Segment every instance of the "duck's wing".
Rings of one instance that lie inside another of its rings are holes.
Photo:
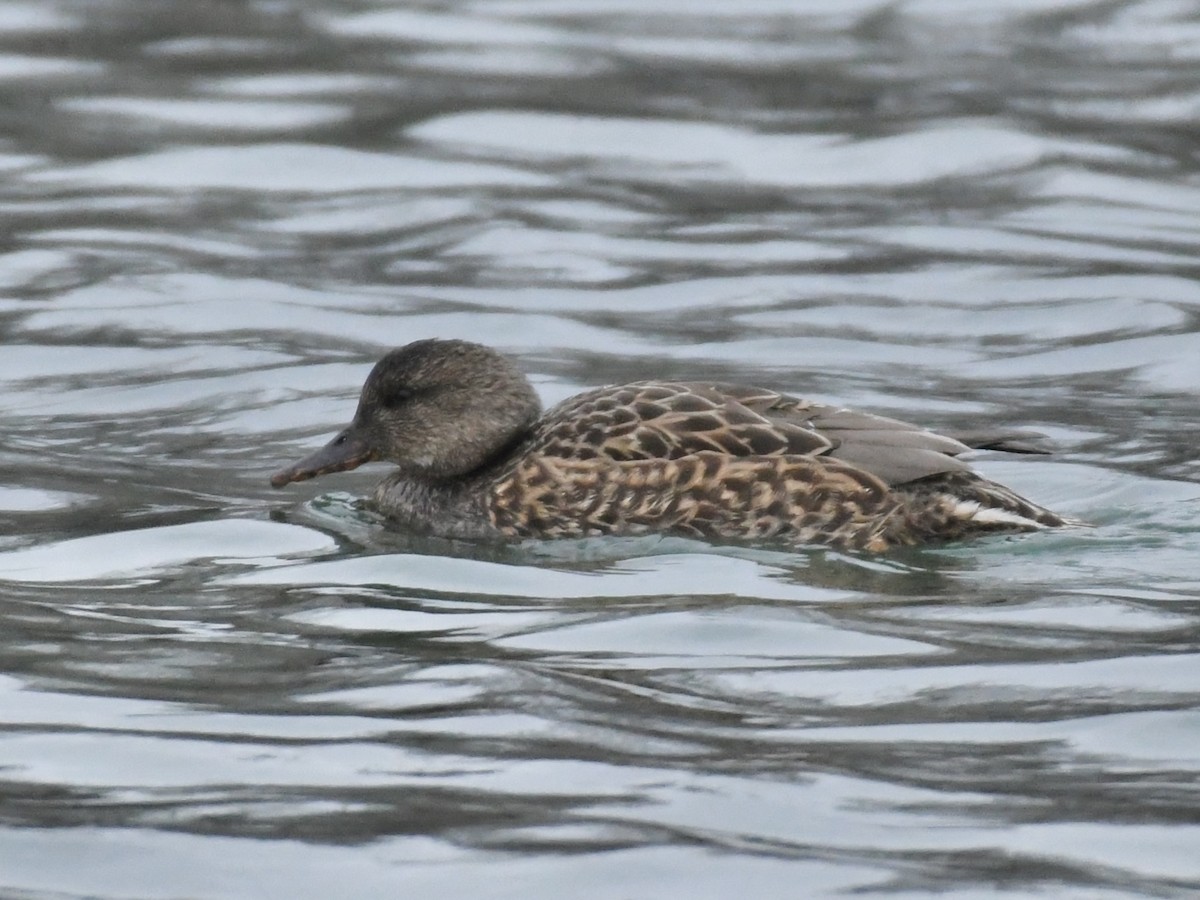
[[[750,409],[774,422],[802,423],[830,442],[829,456],[851,464],[875,475],[890,485],[897,485],[940,474],[969,471],[970,467],[956,457],[972,449],[972,445],[904,421],[850,409],[811,402],[785,394],[731,385],[720,385],[721,389]]]
[[[765,389],[730,384],[685,382],[645,382],[601,388],[570,399],[548,412],[537,427],[530,451],[552,457],[583,460],[604,457],[619,461],[679,458],[707,450],[737,457],[799,455],[839,459],[894,485],[941,473],[967,470],[967,466],[953,457],[970,449],[964,443],[897,420],[815,403]]]

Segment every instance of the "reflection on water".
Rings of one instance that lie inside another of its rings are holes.
[[[27,897],[278,897],[511,896],[821,896],[853,891],[974,896],[1184,896],[1199,890],[1197,604],[1195,397],[1200,385],[1196,123],[1200,21],[1187,3],[1003,2],[503,0],[442,6],[329,1],[230,5],[63,1],[0,6],[0,215],[0,422],[0,894]],[[658,376],[752,381],[956,430],[992,423],[1042,429],[1063,448],[1055,459],[979,460],[984,473],[1095,527],[869,557],[648,538],[482,547],[391,532],[352,503],[381,473],[368,469],[278,496],[266,476],[343,423],[369,365],[388,347],[429,335],[480,340],[518,356],[547,404],[598,383]]]

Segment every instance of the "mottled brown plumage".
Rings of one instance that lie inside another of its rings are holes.
[[[272,477],[275,487],[382,458],[398,466],[375,490],[374,503],[384,513],[414,528],[447,536],[545,538],[659,532],[728,539],[769,539],[797,544],[820,543],[870,551],[998,531],[1029,530],[1066,524],[1063,518],[974,473],[958,456],[971,448],[967,443],[892,419],[809,402],[762,388],[706,382],[643,382],[599,388],[569,399],[543,415],[529,382],[507,359],[486,347],[461,341],[426,340],[392,351],[370,372],[353,423],[323,449]],[[1034,453],[1021,438],[978,435],[972,445]]]

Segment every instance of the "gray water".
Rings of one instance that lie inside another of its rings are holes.
[[[865,896],[1174,897],[1200,896],[1200,472],[1194,441],[1200,385],[1200,7],[1188,1],[500,0],[443,3],[32,1],[0,4],[0,896],[7,898],[684,898]],[[666,538],[482,547],[390,532],[353,503],[385,470],[376,466],[273,493],[267,476],[348,421],[364,373],[385,349],[430,335],[483,340],[517,357],[547,404],[596,384],[658,376],[718,378],[766,385],[948,429],[1035,427],[1059,446],[1053,458],[979,457],[979,470],[1095,527],[868,557],[815,549],[734,548]]]

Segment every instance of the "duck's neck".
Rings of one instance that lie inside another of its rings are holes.
[[[374,507],[381,513],[396,520],[406,528],[445,537],[477,539],[497,536],[487,516],[483,492],[471,481],[431,481],[398,471],[391,474],[377,485],[372,498]]]
[[[503,472],[526,447],[531,436],[528,430],[518,433],[493,453],[486,463],[472,472],[446,479],[432,479],[398,469],[378,484],[373,495],[374,505],[379,512],[402,523],[406,527],[444,537],[474,539],[499,537],[499,533],[491,522],[488,504],[489,490],[498,474]]]

